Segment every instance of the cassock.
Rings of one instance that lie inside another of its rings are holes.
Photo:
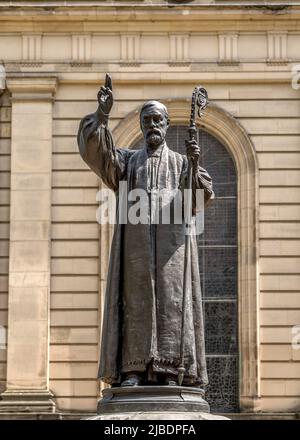
[[[143,189],[150,199],[148,217],[149,221],[145,224],[121,224],[117,218],[111,248],[105,300],[99,373],[98,378],[109,384],[119,384],[126,373],[133,371],[143,373],[149,382],[155,381],[160,374],[177,375],[180,354],[183,286],[185,235],[185,225],[183,221],[179,224],[174,221],[169,224],[153,224],[151,215],[152,197],[158,190],[172,193],[186,185],[188,165],[187,156],[175,152],[164,143],[156,151],[148,151],[146,147],[139,150],[116,148],[106,122],[100,122],[96,114],[90,114],[81,120],[78,135],[78,143],[81,156],[90,167],[117,196],[117,212],[119,208],[119,189],[121,181],[126,182],[128,192],[134,189]],[[186,318],[184,337],[184,364],[186,369],[183,384],[199,386],[206,386],[207,379],[204,332],[197,244],[196,235],[191,235],[191,288],[187,299]],[[199,166],[193,170],[192,186],[194,194],[196,189],[203,189],[205,203],[214,196],[211,179],[206,170]],[[169,204],[175,203],[171,196]]]

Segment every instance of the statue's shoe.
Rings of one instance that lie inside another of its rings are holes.
[[[142,380],[140,376],[136,375],[128,375],[126,379],[121,383],[121,387],[124,387],[137,386],[141,385]]]
[[[165,380],[164,385],[171,386],[177,386],[178,384],[176,380],[175,380],[173,376],[171,377],[167,376]]]

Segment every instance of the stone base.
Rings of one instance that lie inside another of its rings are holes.
[[[138,412],[148,413],[149,411],[160,412],[188,412],[195,411],[205,413],[209,413],[209,405],[204,399],[204,389],[180,386],[133,386],[131,387],[117,387],[104,389],[102,393],[103,398],[99,400],[97,410],[97,415],[110,414],[119,414],[131,412],[135,413]]]
[[[86,418],[86,420],[189,420],[230,420],[226,417],[210,414],[209,406],[204,397],[204,389],[180,386],[134,386],[132,387],[123,387],[107,388],[102,391],[103,398],[98,401],[97,411],[98,415]]]
[[[16,412],[21,413],[29,413],[33,412],[38,413],[55,413],[55,403],[53,399],[53,394],[49,391],[40,391],[36,390],[20,391],[15,390],[13,391],[6,391],[1,394],[0,409],[0,413],[12,413]]]
[[[158,412],[153,411],[149,412],[132,412],[113,414],[104,414],[90,417],[85,420],[125,420],[129,421],[140,420],[230,420],[229,418],[204,412],[199,412],[195,411],[189,412]]]

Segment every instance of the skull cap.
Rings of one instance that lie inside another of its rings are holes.
[[[169,116],[168,113],[167,109],[165,105],[158,101],[152,100],[145,102],[142,107],[140,113],[140,117],[142,114],[147,108],[152,107],[157,109],[168,119]]]

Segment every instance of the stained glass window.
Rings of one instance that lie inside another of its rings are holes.
[[[213,180],[215,195],[215,200],[206,208],[204,231],[198,238],[199,260],[205,327],[206,352],[208,373],[210,383],[207,389],[206,398],[210,405],[212,412],[231,412],[238,411],[238,344],[237,277],[237,180],[234,162],[226,149],[215,137],[204,131],[199,131],[199,141],[202,153],[201,158],[202,165],[209,173]],[[187,136],[187,128],[180,126],[174,126],[169,128],[167,135],[167,146],[185,155],[185,140]],[[133,148],[141,148],[144,140],[139,140]]]

